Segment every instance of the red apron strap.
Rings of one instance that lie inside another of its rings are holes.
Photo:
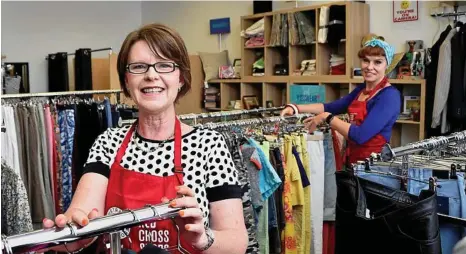
[[[133,133],[137,124],[137,122],[138,121],[134,122],[130,129],[128,131],[119,149],[118,149],[114,163],[116,163],[120,164],[120,162],[124,155],[130,140]]]
[[[369,95],[366,99],[367,102],[376,92],[380,90],[385,86],[388,81],[388,79],[386,76],[378,83],[375,88],[369,91],[367,91],[364,89],[362,89],[362,93],[366,94],[364,95]]]
[[[183,170],[181,160],[181,135],[182,137],[180,120],[177,117],[175,121],[174,143],[174,172],[177,177],[179,181],[180,185],[183,185]]]

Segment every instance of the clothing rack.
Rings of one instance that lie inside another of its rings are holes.
[[[314,116],[314,114],[306,113],[303,114],[299,114],[290,116],[276,116],[264,118],[260,118],[246,119],[229,121],[223,122],[199,124],[195,126],[197,127],[214,129],[219,128],[233,126],[255,125],[260,124],[271,123],[286,122],[290,120],[298,120],[304,119],[308,117]]]
[[[454,7],[454,11],[453,12],[441,13],[435,13],[430,15],[433,17],[454,17],[454,22],[456,23],[458,21],[458,17],[464,15],[466,15],[466,11],[458,12],[458,3],[456,0],[453,6]]]
[[[110,55],[112,52],[112,47],[108,47],[106,48],[102,48],[89,51],[92,52],[96,52],[110,50]],[[75,53],[67,53],[68,56],[73,55],[75,55]],[[44,58],[46,59],[47,60],[48,60],[48,56]]]
[[[273,112],[278,111],[284,109],[284,105],[279,107],[261,108],[247,110],[243,110],[223,111],[206,113],[194,114],[185,114],[177,117],[181,120],[194,120],[194,125],[197,125],[196,121],[199,117],[199,119],[211,118],[226,117],[244,115],[256,113],[260,113]],[[122,121],[122,125],[129,125],[135,122],[137,120],[135,119],[127,119],[129,120],[124,120]]]
[[[389,144],[385,144],[380,155],[382,161],[390,161],[399,157],[407,155],[414,154],[421,151],[434,149],[459,141],[466,141],[466,129],[465,131],[457,132],[447,136],[434,137],[420,141],[409,144],[401,147],[392,148]]]

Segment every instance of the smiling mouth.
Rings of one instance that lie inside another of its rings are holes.
[[[141,92],[145,94],[147,94],[160,93],[164,91],[166,89],[159,87],[152,87],[148,88],[145,88],[141,89]]]

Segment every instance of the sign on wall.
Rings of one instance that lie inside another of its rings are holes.
[[[398,1],[394,0],[393,3],[393,22],[400,22],[413,21],[418,20],[418,2],[417,0],[405,1]]]
[[[230,18],[219,18],[217,19],[211,19],[210,22],[210,34],[225,34],[230,33]]]
[[[317,84],[315,85],[307,84],[309,85],[300,84],[298,85],[291,85],[290,88],[290,102],[296,104],[303,104],[320,103],[324,103],[325,101],[325,86],[321,86]]]

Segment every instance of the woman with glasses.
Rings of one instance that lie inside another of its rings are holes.
[[[46,218],[43,223],[46,228],[54,226],[64,227],[68,221],[72,221],[82,226],[88,224],[90,219],[128,209],[137,209],[149,204],[169,202],[170,206],[182,208],[174,224],[171,220],[151,222],[127,230],[122,238],[123,247],[137,252],[149,244],[166,249],[177,245],[179,227],[181,246],[191,253],[245,253],[248,239],[242,212],[241,191],[233,161],[222,135],[212,130],[194,128],[178,121],[175,110],[175,103],[189,91],[191,84],[190,64],[187,50],[183,41],[177,32],[161,24],[148,24],[129,34],[124,41],[118,56],[117,66],[121,88],[127,96],[131,97],[139,109],[139,119],[131,126],[109,129],[99,136],[92,147],[85,168],[85,172],[78,185],[69,209],[52,220]],[[69,252],[84,249],[92,243],[89,239],[55,249]]]

